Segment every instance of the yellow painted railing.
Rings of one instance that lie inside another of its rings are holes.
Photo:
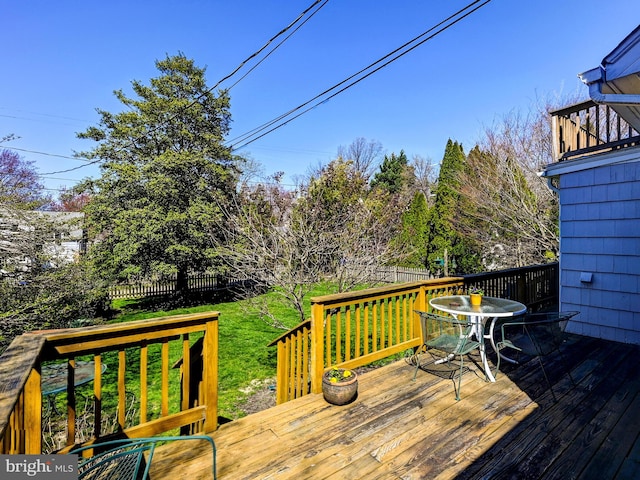
[[[269,344],[269,346],[277,346],[277,364],[276,395],[277,403],[281,403],[309,394],[310,370],[310,354],[311,320],[308,319]]]
[[[281,336],[269,345],[277,347],[277,375],[276,398],[278,404],[312,393],[320,393],[322,389],[322,375],[330,367],[352,368],[362,366],[414,347],[420,344],[419,320],[413,310],[429,310],[428,304],[429,298],[460,292],[472,285],[483,288],[487,295],[520,301],[534,311],[556,305],[558,300],[558,263],[546,264],[479,274],[389,285],[382,287],[311,298],[311,318]]]
[[[276,398],[279,404],[312,392],[321,393],[321,378],[325,370],[334,366],[344,368],[356,368],[420,345],[419,323],[413,309],[427,309],[430,297],[454,293],[461,289],[464,283],[462,278],[443,278],[368,289],[360,291],[311,298],[311,318],[272,342],[278,349],[277,389]]]
[[[43,411],[48,408],[57,409],[55,393],[43,401],[42,377],[43,365],[56,361],[63,385],[61,393],[67,408],[61,414],[65,419],[66,441],[62,453],[79,443],[90,443],[109,436],[110,432],[103,431],[102,417],[108,404],[115,408],[116,433],[132,438],[150,436],[177,429],[186,432],[211,432],[217,427],[218,335],[218,312],[203,313],[152,319],[109,325],[29,333],[16,338],[0,358],[0,453],[21,454],[42,453]],[[87,400],[93,424],[88,438],[80,438],[77,429],[77,415],[81,406],[77,394],[80,363],[93,368],[91,395]],[[126,405],[132,402],[136,405],[134,415],[127,415]],[[179,384],[178,394],[169,386]],[[107,389],[111,398],[103,398]]]

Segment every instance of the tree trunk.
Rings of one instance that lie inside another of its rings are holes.
[[[185,298],[188,294],[188,273],[186,268],[180,268],[177,273],[176,286],[176,295],[180,297]]]

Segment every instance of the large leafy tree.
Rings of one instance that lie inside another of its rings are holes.
[[[2,149],[0,152],[0,205],[6,208],[9,207],[24,210],[29,210],[38,209],[43,207],[52,200],[44,194],[44,187],[32,162],[24,159],[17,153],[9,149]]]
[[[229,99],[226,91],[212,92],[206,85],[204,68],[197,67],[193,61],[180,54],[155,62],[160,75],[151,79],[149,86],[134,80],[132,86],[135,97],[131,98],[120,90],[114,94],[126,109],[117,115],[100,109],[100,123],[79,134],[79,138],[95,140],[99,144],[92,150],[81,155],[101,161],[102,177],[84,186],[91,192],[91,199],[85,210],[95,242],[90,254],[101,275],[113,279],[177,273],[179,293],[185,290],[188,271],[201,271],[216,265],[216,240],[223,217],[221,210],[234,190],[237,177],[237,162],[222,143],[230,124]]]

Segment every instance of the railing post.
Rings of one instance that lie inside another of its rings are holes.
[[[25,454],[42,454],[42,401],[40,364],[38,363],[32,370],[25,385],[24,392],[24,417],[25,439]]]
[[[282,340],[277,343],[277,361],[276,384],[276,403],[279,404],[283,403],[289,400],[287,393],[289,389],[290,375],[287,367],[288,365],[286,354],[286,341]]]
[[[420,288],[414,307],[414,310],[417,309],[421,311],[427,311],[427,287],[423,284]],[[419,315],[412,311],[412,317],[413,323],[412,328],[413,338],[421,334],[421,330],[420,319]]]
[[[203,429],[205,433],[215,431],[218,426],[218,376],[219,346],[218,342],[219,334],[219,329],[218,316],[208,321],[206,325],[203,348],[203,400],[206,407],[206,415]]]
[[[517,279],[517,301],[528,305],[531,299],[527,298],[527,290],[526,292],[527,282],[526,283],[527,276],[525,272],[519,272]]]
[[[551,116],[552,124],[552,132],[555,132],[552,136],[552,155],[555,160],[559,159],[561,155],[561,143],[562,145],[561,130],[559,129],[558,116]]]
[[[324,320],[323,315],[324,309],[323,304],[312,303],[311,310],[311,369],[311,389],[312,393],[322,393],[322,377],[324,370]]]

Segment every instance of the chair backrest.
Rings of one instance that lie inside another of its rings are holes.
[[[80,462],[78,469],[79,475],[79,480],[106,479],[124,479],[139,480],[147,478],[156,444],[156,442],[125,440],[110,441],[97,446],[109,449]]]
[[[452,317],[446,317],[438,314],[416,310],[420,317],[423,344],[449,353],[458,354],[463,354],[477,347],[477,342],[470,342],[470,333],[472,325],[467,318],[459,320]]]
[[[149,473],[156,447],[161,443],[190,440],[207,442],[212,448],[212,478],[216,479],[216,453],[215,444],[212,438],[206,435],[190,435],[185,436],[150,437],[146,438],[113,440],[78,448],[70,453],[81,454],[88,450],[95,450],[94,455],[88,458],[80,457],[78,468],[79,480],[117,480],[121,479],[134,480],[141,480],[149,478]]]
[[[505,325],[521,328],[525,341],[518,344],[526,354],[532,355],[545,356],[555,351],[562,343],[564,339],[563,334],[567,321],[580,312],[551,312],[549,313],[541,313],[527,314],[521,319],[514,322],[507,322]]]

